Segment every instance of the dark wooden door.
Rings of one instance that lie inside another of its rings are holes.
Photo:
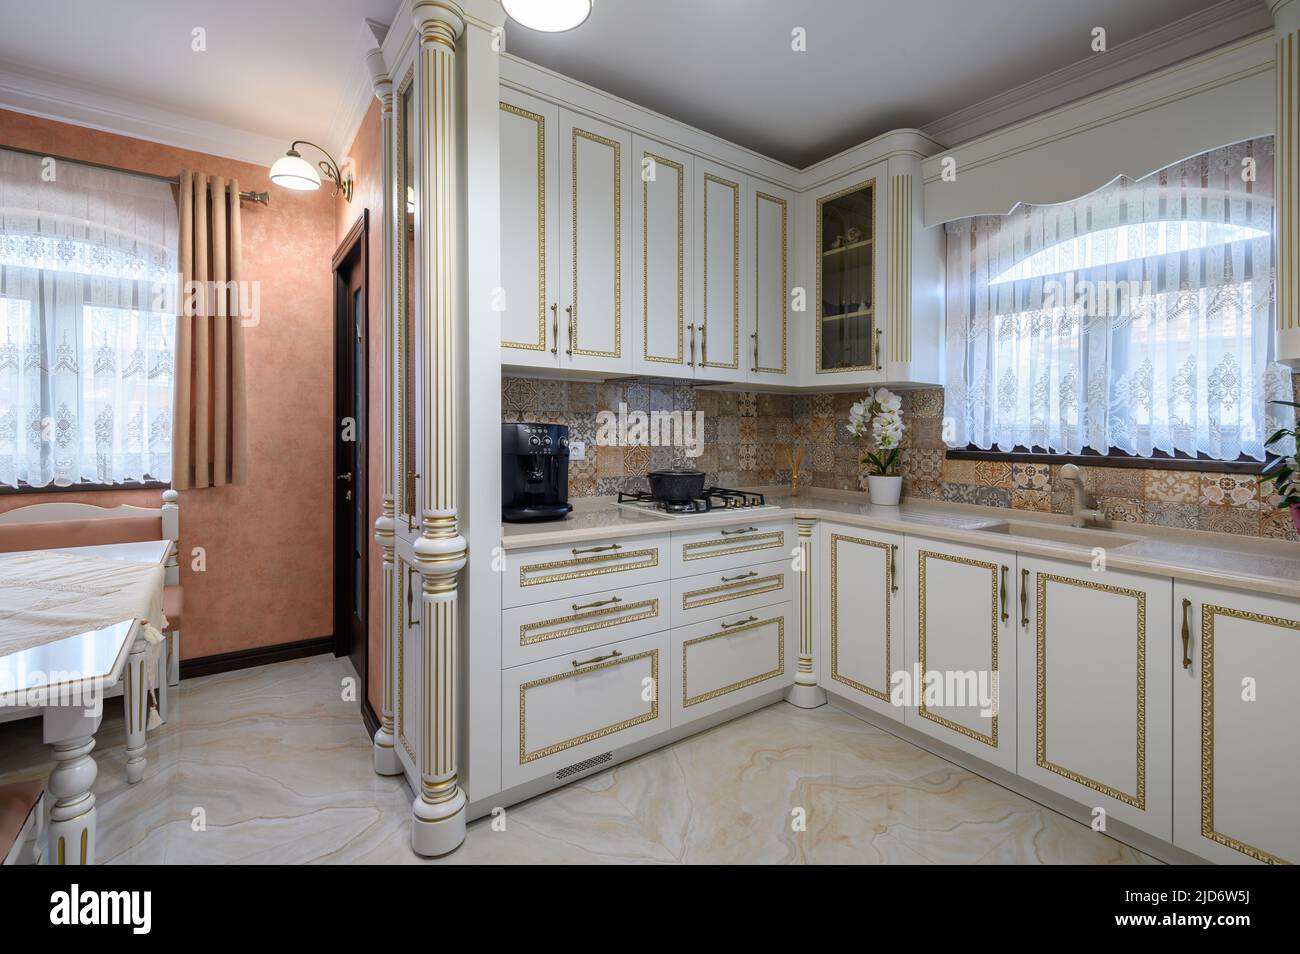
[[[367,332],[368,210],[364,210],[334,256],[335,363],[334,508],[334,623],[336,656],[349,655],[359,678],[358,700],[364,707],[368,669],[367,604],[368,582],[368,552],[371,535],[371,519],[368,511],[367,448]]]

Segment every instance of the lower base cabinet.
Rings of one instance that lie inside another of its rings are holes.
[[[676,727],[785,687],[793,683],[793,674],[788,662],[792,640],[797,640],[791,603],[786,602],[751,610],[747,612],[674,629],[671,634],[675,681],[672,703],[672,725]]]
[[[550,774],[585,760],[669,729],[668,709],[662,702],[671,682],[668,666],[668,633],[660,632],[504,670],[502,674],[502,779],[505,789]]]
[[[1011,772],[1016,771],[1017,748],[1016,729],[1016,633],[1012,615],[1016,599],[1016,554],[993,549],[907,538],[905,568],[908,602],[907,658],[912,666],[908,675],[912,697],[904,710],[904,724]]]
[[[1104,810],[1106,819],[1115,818],[1169,842],[1172,838],[1171,668],[1170,664],[1172,583],[1170,579],[1092,568],[1088,565],[1064,562],[1019,556],[1021,600],[1016,607],[1020,623],[1018,653],[1020,700],[1017,774],[1086,806]]]
[[[1300,863],[1300,693],[1295,692],[1295,676],[1300,670],[1300,602],[1190,584],[1174,585],[1174,607],[1177,623],[1174,651],[1174,844],[1217,863]]]

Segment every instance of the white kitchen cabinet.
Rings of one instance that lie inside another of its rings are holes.
[[[676,579],[708,572],[715,572],[789,557],[794,546],[794,531],[791,523],[785,521],[777,523],[762,523],[692,531],[676,532],[671,535],[672,561],[672,577]]]
[[[1015,627],[1017,554],[986,547],[975,547],[907,537],[904,576],[908,596],[907,647],[913,703],[904,708],[905,724],[1009,771],[1016,772],[1016,634]]]
[[[890,690],[894,671],[906,671],[903,571],[904,536],[823,521],[819,529],[820,540],[817,577],[823,612],[821,616],[820,654],[825,663],[824,688],[885,716],[902,722],[903,709],[892,704]]]
[[[686,378],[694,376],[695,357],[689,350],[688,324],[693,323],[691,294],[693,234],[693,157],[688,153],[640,136],[634,136],[633,267],[636,277],[633,310],[636,317],[632,346],[635,373]]]
[[[503,576],[502,597],[503,608],[568,598],[615,588],[626,588],[669,579],[668,534],[605,543],[597,542],[575,546],[540,547],[507,552]]]
[[[506,608],[502,613],[502,667],[508,668],[568,653],[580,652],[600,644],[629,639],[667,629],[670,624],[669,582],[665,581],[603,591],[582,596]]]
[[[794,224],[794,194],[769,183],[750,178],[746,190],[751,238],[749,272],[751,276],[747,326],[749,349],[749,380],[756,383],[791,384],[793,373],[793,343],[790,333],[790,296],[793,279],[791,258]]]
[[[1019,624],[1018,662],[1020,694],[1018,772],[1023,777],[1167,841],[1172,839],[1171,652],[1172,580],[1021,555],[1019,559],[1020,601],[1015,605]]]
[[[790,642],[794,638],[792,604],[785,602],[676,629],[671,632],[674,680],[671,713],[672,725],[676,727],[785,687],[794,680],[789,664]]]
[[[672,580],[672,625],[677,628],[727,615],[733,615],[776,602],[791,601],[796,583],[789,560],[785,560],[704,574]]]
[[[1300,863],[1300,820],[1296,794],[1300,789],[1300,697],[1294,690],[1294,674],[1300,671],[1300,603],[1293,600],[1179,582],[1174,585],[1175,638],[1173,642],[1174,844],[1218,863]]]
[[[557,212],[559,108],[547,102],[503,87],[500,94],[501,270],[501,351],[503,365],[554,369],[560,367],[560,288],[558,278],[559,229]]]
[[[747,380],[748,364],[743,355],[742,337],[747,309],[747,246],[743,239],[748,233],[748,210],[744,201],[747,186],[746,177],[725,166],[698,158],[694,163],[695,245],[695,331],[698,342],[696,378],[714,381],[741,382]]]
[[[628,339],[631,325],[630,290],[632,147],[630,132],[579,114],[561,110],[560,185],[563,244],[560,250],[562,293],[560,366],[569,370],[610,373],[630,372],[632,365]]]

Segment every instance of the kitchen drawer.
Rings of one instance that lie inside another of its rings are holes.
[[[675,685],[672,691],[672,720],[674,726],[679,726],[789,685],[793,682],[793,671],[787,664],[790,641],[795,640],[793,603],[788,602],[672,630],[671,636]]]
[[[504,577],[502,606],[509,607],[560,599],[620,587],[629,587],[668,579],[668,536],[664,534],[608,543],[594,543],[531,549],[520,551],[507,551],[507,562]]]
[[[793,599],[793,580],[789,560],[725,570],[672,580],[671,617],[673,627],[685,626],[724,616],[733,616],[759,607]]]
[[[668,636],[666,632],[618,642],[502,671],[502,784],[507,789],[667,730],[669,723],[667,708],[660,705],[660,687],[669,679],[667,668]]]
[[[701,531],[672,533],[672,577],[677,578],[788,558],[795,541],[792,526],[789,522],[745,524]]]
[[[669,582],[664,581],[506,609],[502,615],[502,668],[507,668],[567,653],[582,652],[594,646],[665,630],[670,627]]]

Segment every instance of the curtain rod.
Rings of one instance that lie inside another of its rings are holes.
[[[175,185],[179,185],[179,176],[166,176],[85,160],[55,155],[50,153],[0,144],[0,149],[43,158],[51,158],[59,162],[65,162],[118,172],[169,183]],[[240,199],[255,202],[269,207],[269,192],[241,191],[239,195]]]

